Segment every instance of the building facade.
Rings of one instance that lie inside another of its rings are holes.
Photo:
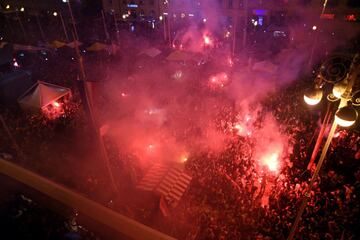
[[[157,19],[161,16],[171,14],[174,18],[178,17],[182,18],[189,17],[199,17],[206,18],[206,12],[216,12],[226,21],[230,24],[237,22],[242,22],[245,18],[250,20],[253,19],[260,25],[267,25],[278,16],[296,14],[302,15],[302,11],[309,11],[321,13],[323,6],[323,2],[316,0],[102,0],[103,8],[106,12],[113,13],[117,16],[119,20],[124,19],[131,15],[132,18],[145,17],[149,17]],[[360,20],[360,0],[328,0],[326,9],[321,18],[326,19],[338,19],[346,21],[355,22]]]

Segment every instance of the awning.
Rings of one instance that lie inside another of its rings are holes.
[[[65,42],[61,42],[61,41],[56,40],[54,41],[50,44],[53,48],[57,48],[57,49],[65,46],[67,44]]]
[[[21,51],[40,51],[47,50],[46,48],[33,46],[28,45],[14,44],[13,45],[14,50]]]
[[[192,177],[185,173],[181,167],[174,165],[167,165],[157,163],[159,164],[154,164],[145,176],[140,182],[137,186],[137,188],[142,190],[155,192],[166,199],[169,204],[173,205],[177,205],[177,204],[188,187],[192,178]]]
[[[80,46],[83,44],[79,41],[75,41],[71,42],[65,45],[71,48],[75,48],[77,46],[75,45]]]
[[[192,54],[187,52],[176,50],[172,52],[167,56],[166,60],[167,59],[169,61],[187,61],[191,59],[192,58]]]
[[[153,58],[159,55],[160,53],[161,55],[161,51],[159,49],[152,47],[150,48],[149,48],[139,54],[140,55],[144,54],[145,55],[149,56],[149,57]]]
[[[106,50],[108,46],[102,43],[97,42],[93,43],[90,47],[87,48],[88,51],[92,51],[94,52],[104,50]]]

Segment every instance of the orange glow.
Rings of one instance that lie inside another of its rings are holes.
[[[204,43],[207,45],[209,45],[211,42],[209,37],[208,36],[204,36]]]
[[[212,41],[209,36],[205,35],[204,34],[203,38],[205,46],[211,46],[212,45]]]
[[[185,154],[181,156],[181,162],[186,162],[188,160],[188,156]]]
[[[54,107],[59,108],[61,106],[60,103],[59,103],[55,101],[54,100],[53,105]]]
[[[343,127],[349,127],[353,125],[356,121],[357,120],[346,120],[342,119],[335,115],[335,120],[337,124]]]
[[[233,127],[238,130],[239,133],[243,132],[243,130],[244,130],[242,126],[238,123],[239,124],[237,124]]]
[[[267,166],[270,171],[274,172],[278,171],[279,166],[279,162],[278,157],[279,157],[278,153],[272,153],[271,155],[267,156],[266,155],[263,159],[263,163]]]
[[[229,56],[228,60],[229,66],[232,67],[233,65],[233,61]]]
[[[351,15],[346,15],[345,18],[347,21],[357,21],[357,19],[355,15],[353,14],[349,14]]]
[[[149,144],[148,146],[148,150],[152,150],[154,147],[154,145],[153,144]]]
[[[304,101],[309,105],[316,105],[321,101],[321,97],[320,99],[312,99],[304,95]]]
[[[223,72],[215,75],[210,76],[209,81],[209,83],[210,87],[215,89],[218,88],[222,88],[226,86],[229,82],[229,79],[227,74]]]

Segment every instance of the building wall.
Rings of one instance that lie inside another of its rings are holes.
[[[120,19],[124,14],[129,14],[127,13],[131,12],[137,16],[142,16],[158,18],[163,12],[163,1],[161,0],[103,0],[103,7],[105,12],[114,13],[115,13],[118,18]]]
[[[323,1],[315,0],[213,0],[216,1],[222,15],[230,19],[234,22],[237,18],[238,21],[247,17],[258,14],[263,14],[266,21],[269,21],[270,16],[285,12],[289,14],[296,13],[301,15],[301,11],[305,12],[310,10],[314,13],[319,12],[319,17],[322,10]],[[144,16],[157,18],[164,13],[179,14],[183,13],[187,16],[197,12],[197,8],[202,8],[201,4],[206,4],[206,0],[103,0],[103,7],[106,12],[114,12],[119,18],[130,11],[136,13],[137,16]],[[325,13],[328,14],[334,14],[334,17],[338,19],[345,20],[345,16],[353,14],[355,18],[360,20],[360,0],[328,0],[327,7]]]
[[[47,11],[56,10],[60,8],[65,6],[65,3],[62,2],[62,0],[55,1],[51,0],[38,0],[34,1],[24,0],[19,0],[15,1],[11,0],[2,0],[1,3],[3,9],[11,11],[15,11],[16,10],[20,11],[21,8],[24,8],[24,11],[31,13],[37,13],[41,11]],[[10,7],[9,9],[5,9],[8,4]]]

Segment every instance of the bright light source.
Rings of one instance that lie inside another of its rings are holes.
[[[323,95],[322,91],[319,89],[309,89],[304,95],[304,101],[309,105],[314,105],[318,104],[321,100]]]
[[[10,5],[8,5],[10,4],[6,5],[6,9],[10,9]]]
[[[67,3],[69,1],[67,0],[62,0],[63,3]]]
[[[207,19],[205,18],[203,18],[203,22],[206,23],[207,21]]]
[[[163,16],[159,16],[159,20],[162,21],[163,20]]]
[[[345,82],[340,82],[335,84],[332,91],[334,96],[337,98],[341,98],[341,96],[345,93],[347,85]]]
[[[24,10],[24,7],[21,7],[20,10],[22,12],[24,12],[25,8]]]
[[[54,15],[56,17],[58,14],[55,10],[53,13],[53,17]]]
[[[277,171],[278,167],[278,155],[276,154],[272,154],[270,158],[268,158],[267,163],[268,167],[270,171]]]
[[[335,116],[335,120],[337,124],[343,127],[349,127],[353,125],[356,122],[358,114],[356,110],[352,107],[350,106],[346,106],[341,108],[336,112]]]
[[[54,107],[59,108],[60,107],[60,103],[55,101],[54,100],[53,105]]]
[[[209,37],[208,36],[204,36],[204,43],[207,45],[209,45],[211,42]]]
[[[268,156],[264,156],[263,161],[263,162],[267,167],[270,171],[275,172],[277,172],[279,168],[279,154],[277,153],[273,153]]]
[[[305,95],[304,96],[304,101],[309,105],[316,105],[322,100],[320,99],[312,99],[308,97]]]
[[[313,31],[317,30],[317,26],[314,25],[312,28],[312,30],[315,30]]]
[[[16,67],[20,67],[18,63],[14,57],[13,62],[13,66]]]

